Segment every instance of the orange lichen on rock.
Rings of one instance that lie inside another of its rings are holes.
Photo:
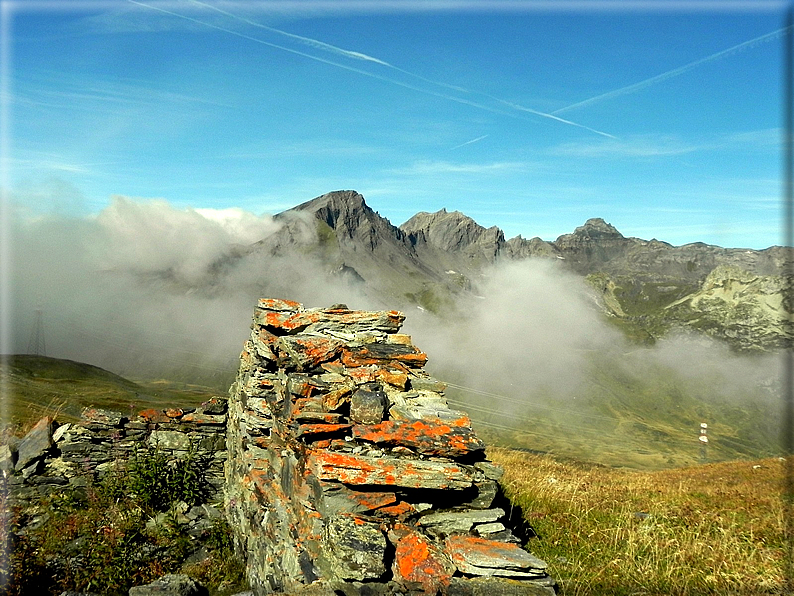
[[[406,388],[408,381],[408,374],[399,363],[394,363],[390,368],[380,368],[376,370],[374,376],[376,380],[380,381],[403,390]],[[400,366],[403,370],[398,369],[393,365]]]
[[[375,510],[392,504],[396,502],[397,498],[394,493],[386,492],[352,492],[350,496],[353,499],[361,506],[369,510]]]
[[[319,423],[317,424],[302,424],[298,426],[297,436],[303,436],[337,432],[343,430],[348,430],[352,425],[348,423],[338,424],[327,424]]]
[[[150,424],[155,423],[159,423],[168,422],[169,418],[165,414],[163,411],[152,409],[151,408],[139,412],[138,417]]]
[[[279,345],[280,350],[287,353],[301,368],[306,369],[313,368],[324,362],[332,360],[338,353],[343,343],[335,338],[310,336],[302,337],[293,337],[287,336],[279,339]]]
[[[445,542],[447,551],[458,569],[466,573],[480,573],[487,569],[498,570],[484,573],[490,575],[503,573],[507,575],[515,575],[522,572],[527,573],[541,574],[545,573],[546,563],[524,550],[516,544],[501,542],[466,534],[454,534],[447,537]]]
[[[498,490],[496,468],[487,461],[484,444],[475,436],[469,416],[450,408],[444,397],[445,384],[423,371],[428,356],[413,345],[410,336],[398,332],[405,316],[397,311],[353,311],[342,305],[308,310],[295,301],[260,300],[229,405],[227,477],[229,507],[241,547],[247,549],[250,584],[297,594],[314,581],[344,593],[413,594],[541,594],[545,588],[528,582],[548,581],[544,564],[508,541],[516,540],[503,509],[491,508]]]
[[[258,313],[256,319],[257,323],[266,328],[277,330],[282,328],[283,324],[290,318],[291,313],[267,311]]]
[[[362,384],[371,382],[376,380],[377,368],[373,366],[362,366],[358,367],[348,368],[345,373],[348,376],[357,384]]]
[[[262,298],[258,300],[258,306],[263,309],[277,311],[297,311],[302,309],[303,305],[297,301],[269,298]]]
[[[322,480],[333,480],[351,485],[397,486],[409,488],[427,488],[431,489],[466,488],[473,484],[472,476],[464,467],[446,462],[429,461],[382,457],[378,458],[324,451],[312,451],[310,459],[318,478]]]
[[[197,412],[186,414],[181,418],[181,422],[188,422],[201,425],[202,424],[208,424],[212,425],[217,424],[225,424],[225,417],[217,415],[210,415]]]
[[[406,584],[418,584],[422,586],[422,591],[428,594],[435,594],[441,586],[447,585],[455,571],[455,567],[440,547],[435,544],[423,535],[407,526],[397,523],[389,533],[389,539],[395,546],[394,560],[392,566],[392,572],[396,581]]]
[[[316,392],[316,387],[310,383],[303,381],[293,381],[290,385],[290,391],[293,395],[302,397],[307,398]]]
[[[346,347],[342,349],[341,362],[348,367],[358,367],[370,365],[382,365],[388,362],[398,362],[414,368],[421,368],[427,363],[427,355],[416,348],[412,345],[380,343],[374,343],[355,347]]]
[[[416,510],[414,506],[404,501],[399,502],[399,503],[378,508],[376,513],[396,518],[402,518],[407,515],[414,513]]]
[[[352,428],[354,438],[380,444],[392,446],[406,446],[424,454],[457,457],[476,451],[484,450],[485,446],[468,424],[468,418],[463,417],[450,422],[434,419],[407,421],[386,421],[372,425],[357,425]]]
[[[282,334],[294,332],[315,323],[323,318],[323,313],[316,311],[278,311],[267,310],[256,313],[256,322],[268,329]]]

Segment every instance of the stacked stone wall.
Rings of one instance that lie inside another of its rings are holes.
[[[324,309],[308,309],[293,301],[262,299],[255,310],[250,339],[246,342],[237,378],[230,391],[227,440],[228,456],[226,471],[227,512],[241,556],[246,556],[250,586],[256,596],[273,593],[359,596],[365,594],[501,595],[554,594],[554,581],[546,574],[546,564],[523,549],[504,508],[498,481],[502,471],[489,461],[466,413],[450,409],[444,398],[445,386],[423,370],[428,357],[413,345],[409,336],[399,333],[405,315],[395,311],[352,311],[342,304]]]
[[[224,468],[226,457],[226,398],[215,397],[195,409],[146,410],[132,416],[126,416],[119,412],[90,408],[84,409],[80,422],[60,424],[51,417],[42,418],[22,439],[10,441],[0,447],[0,467],[5,475],[12,503],[26,507],[35,505],[50,493],[88,487],[119,466],[126,466],[131,458],[143,455],[152,449],[172,460],[192,456],[204,463],[210,492],[209,502],[223,503]]]

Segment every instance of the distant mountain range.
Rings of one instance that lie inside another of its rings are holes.
[[[588,219],[583,225],[551,242],[538,238],[526,239],[519,236],[507,240],[499,227],[485,228],[466,215],[456,211],[420,212],[398,228],[369,207],[360,193],[348,190],[327,193],[275,216],[282,225],[278,231],[253,245],[241,248],[224,262],[220,270],[233,267],[237,258],[267,259],[297,252],[319,264],[331,277],[348,282],[393,308],[422,308],[443,316],[468,296],[476,296],[481,281],[489,266],[502,262],[526,259],[552,259],[562,268],[584,277],[605,314],[633,339],[650,344],[673,329],[693,330],[728,342],[732,347],[744,351],[772,351],[789,345],[793,335],[790,323],[792,310],[784,275],[791,249],[776,246],[761,250],[726,248],[700,243],[675,246],[662,241],[624,237],[616,228],[599,218]]]
[[[353,309],[399,309],[407,312],[406,330],[431,357],[432,373],[447,384],[446,398],[470,414],[494,442],[611,464],[650,467],[685,465],[698,461],[700,423],[710,425],[709,459],[721,460],[777,454],[779,436],[780,358],[769,354],[790,345],[792,307],[786,281],[788,248],[774,247],[763,250],[730,249],[698,243],[676,247],[662,241],[628,238],[602,219],[593,219],[554,240],[506,238],[498,227],[485,228],[460,212],[417,213],[398,228],[372,210],[358,192],[337,190],[278,214],[266,237],[252,244],[223,247],[223,256],[184,275],[179,267],[146,270],[116,269],[97,277],[98,305],[110,304],[110,315],[100,308],[94,321],[82,315],[85,307],[81,300],[74,325],[65,320],[72,360],[83,360],[136,380],[136,385],[102,377],[94,369],[22,356],[9,364],[10,386],[23,409],[33,403],[40,411],[63,405],[71,416],[87,403],[128,411],[130,404],[154,404],[206,393],[196,382],[224,392],[233,378],[253,307],[259,297],[289,298],[313,307],[345,302]],[[711,342],[689,341],[688,335],[712,337],[752,357],[737,357]],[[635,345],[623,341],[603,320],[620,329]],[[191,238],[200,247],[204,237]],[[170,379],[148,383],[140,379]]]

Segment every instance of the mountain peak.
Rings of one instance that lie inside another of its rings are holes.
[[[591,218],[586,221],[584,225],[577,227],[573,233],[574,234],[582,236],[582,235],[591,237],[596,236],[611,236],[623,238],[623,235],[613,226],[601,218]]]
[[[326,221],[329,226],[335,229],[337,220],[344,219],[358,212],[372,212],[360,193],[352,190],[340,190],[327,193],[294,207],[291,211],[302,211],[312,213]]]
[[[447,212],[445,207],[435,213],[419,212],[399,227],[401,230],[415,238],[423,237],[429,244],[446,251],[465,251],[484,256],[491,261],[496,256],[505,241],[503,232],[495,226],[487,229],[480,225],[470,217],[458,211]]]

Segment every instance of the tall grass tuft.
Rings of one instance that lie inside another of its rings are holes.
[[[785,464],[776,458],[752,462],[733,462],[654,472],[645,472],[558,461],[550,457],[496,448],[489,455],[506,470],[502,482],[511,501],[520,507],[538,535],[527,547],[549,563],[550,573],[559,580],[563,596],[606,594],[618,596],[661,595],[757,595],[782,593],[783,577],[784,519],[781,493]]]

